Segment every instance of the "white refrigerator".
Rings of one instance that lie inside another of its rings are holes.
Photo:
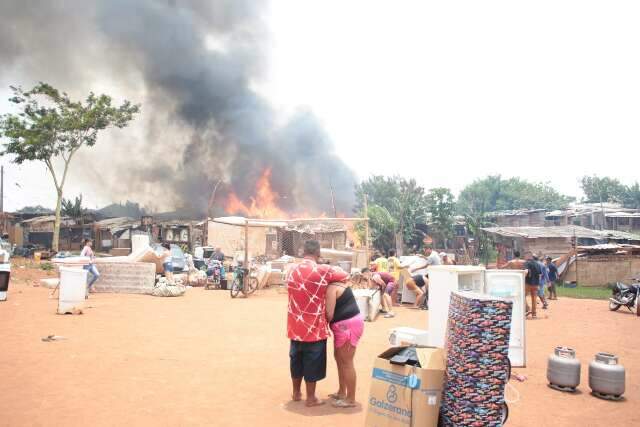
[[[462,266],[448,265],[446,266],[433,266],[429,268],[429,302],[428,319],[429,341],[431,346],[444,347],[447,327],[450,297],[452,291],[470,291],[506,299],[513,303],[510,337],[509,358],[513,367],[522,367],[526,366],[525,316],[526,312],[524,279],[526,271],[522,270],[488,270],[482,266]]]

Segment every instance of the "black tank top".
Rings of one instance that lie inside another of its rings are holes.
[[[344,291],[336,301],[336,304],[332,321],[329,323],[333,323],[352,318],[360,313],[355,297],[350,287],[344,287]]]

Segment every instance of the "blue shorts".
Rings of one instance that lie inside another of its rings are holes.
[[[316,382],[326,377],[326,345],[327,341],[323,340],[314,342],[303,342],[291,340],[290,349],[290,369],[292,378],[303,378],[307,382]]]
[[[540,286],[539,284],[538,295],[542,297],[544,296],[545,284],[541,284]]]

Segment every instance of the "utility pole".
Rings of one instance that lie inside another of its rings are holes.
[[[573,245],[575,260],[575,271],[576,285],[578,286],[579,281],[578,276],[578,256],[577,243],[577,239],[576,234],[574,229],[573,241]]]
[[[244,249],[244,263],[243,267],[246,274],[243,275],[243,286],[247,286],[248,282],[249,272],[249,258],[248,260],[249,252],[249,247],[248,249],[249,241],[249,220],[245,218],[245,222]],[[245,289],[247,288],[242,288]]]
[[[337,218],[337,212],[335,203],[335,199],[334,192],[331,180],[329,182],[330,187],[331,199],[331,200],[334,216],[334,218]]]
[[[370,260],[369,249],[369,228],[368,205],[368,198],[367,194],[364,194],[364,212],[366,220],[365,221],[365,248],[366,260],[368,266]]]
[[[0,166],[0,213],[4,213],[3,205],[4,195],[4,166]]]

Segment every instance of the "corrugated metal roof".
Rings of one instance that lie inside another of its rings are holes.
[[[640,245],[622,244],[614,244],[608,243],[606,244],[602,244],[590,246],[578,246],[577,249],[581,251],[616,251],[623,250],[640,251]]]
[[[605,216],[609,218],[609,217],[616,218],[640,218],[640,212],[616,212],[612,213],[606,213]]]
[[[571,225],[565,226],[537,227],[496,227],[482,228],[482,230],[488,233],[493,234],[510,237],[517,237],[533,239],[538,238],[570,238],[574,236],[581,238],[608,239],[623,240],[640,240],[640,236],[629,233],[613,230],[594,230],[583,227]]]
[[[118,217],[114,218],[110,218],[94,222],[96,225],[102,228],[109,228],[107,227],[131,223],[138,223],[139,221],[133,218],[127,217]]]
[[[220,217],[212,219],[213,222],[240,226],[244,226],[246,222],[250,227],[275,227],[301,231],[312,230],[315,232],[332,231],[337,231],[346,229],[345,223],[352,222],[364,221],[364,218],[302,218],[278,220],[264,219],[253,219],[242,217],[233,216],[229,217]]]
[[[233,216],[227,217],[218,217],[211,220],[214,222],[231,225],[241,226],[245,226],[246,223],[248,226],[259,227],[285,227],[287,224],[287,222],[280,220],[269,220],[251,219],[243,217]]]
[[[517,216],[522,216],[545,211],[545,209],[517,209],[513,210],[509,210],[490,212],[485,215],[491,217]]]
[[[44,216],[40,216],[25,220],[22,221],[22,223],[31,224],[44,222],[48,222],[55,221],[55,215],[48,215]],[[61,218],[64,219],[66,218]]]

